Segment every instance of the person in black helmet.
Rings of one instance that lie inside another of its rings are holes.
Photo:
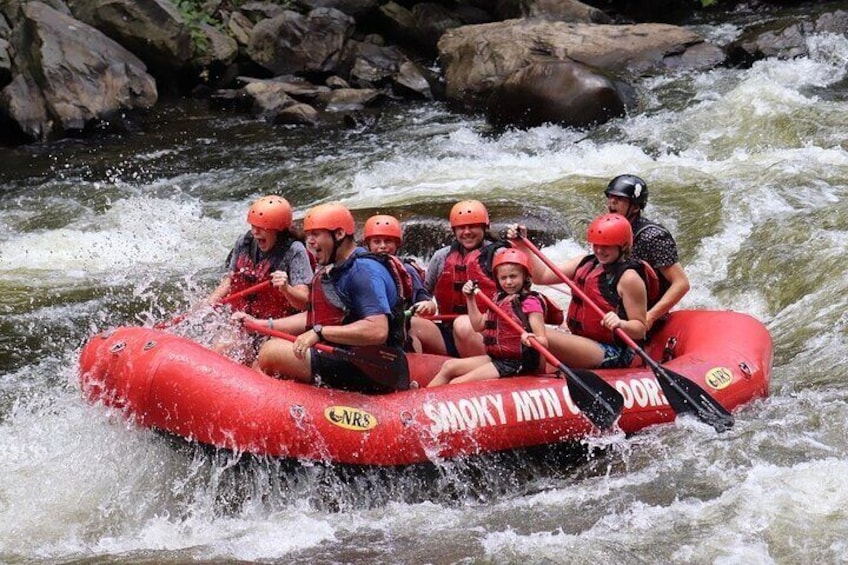
[[[626,217],[633,227],[634,241],[632,256],[650,264],[659,275],[661,296],[647,311],[647,327],[648,331],[657,322],[664,319],[667,313],[680,301],[690,288],[689,280],[679,261],[677,246],[672,234],[663,226],[642,217],[641,213],[648,201],[648,188],[646,182],[638,176],[627,174],[616,176],[611,180],[604,192],[607,198],[607,206],[610,213],[617,213]]]

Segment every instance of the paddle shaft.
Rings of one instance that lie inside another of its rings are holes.
[[[297,336],[291,334],[267,327],[266,325],[248,321],[245,321],[243,325],[248,330],[293,342],[297,339]],[[320,342],[313,345],[317,349],[329,353],[335,353],[337,348]]]
[[[239,291],[228,295],[221,299],[216,305],[220,305],[227,304],[243,297],[260,291],[271,285],[271,280],[266,280]],[[166,328],[175,325],[180,322],[188,316],[188,313],[183,313],[173,318],[169,321],[160,323],[153,327],[159,329]]]

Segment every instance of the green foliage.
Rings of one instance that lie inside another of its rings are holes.
[[[221,22],[214,19],[212,15],[208,13],[204,10],[204,0],[176,0],[176,7],[186,22],[190,33],[195,52],[203,53],[207,50],[209,41],[208,37],[202,30],[201,25],[205,24],[218,27],[221,27]]]

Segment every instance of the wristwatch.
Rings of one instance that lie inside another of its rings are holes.
[[[322,334],[323,330],[323,325],[321,324],[313,324],[312,329],[317,335],[320,339],[324,339]]]

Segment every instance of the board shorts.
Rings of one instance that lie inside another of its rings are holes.
[[[630,366],[635,356],[635,352],[630,348],[626,346],[616,345],[604,343],[598,343],[602,350],[605,358],[599,368],[607,369],[616,368],[626,368]]]
[[[524,351],[522,358],[518,359],[492,358],[492,363],[497,370],[500,378],[529,374],[535,373],[539,371],[541,358],[538,352],[532,348]]]
[[[313,377],[313,384],[323,387],[369,394],[378,394],[392,392],[394,390],[375,382],[350,362],[333,354],[316,349],[312,349],[311,354],[311,369]],[[339,349],[346,349],[340,346],[333,346]]]

